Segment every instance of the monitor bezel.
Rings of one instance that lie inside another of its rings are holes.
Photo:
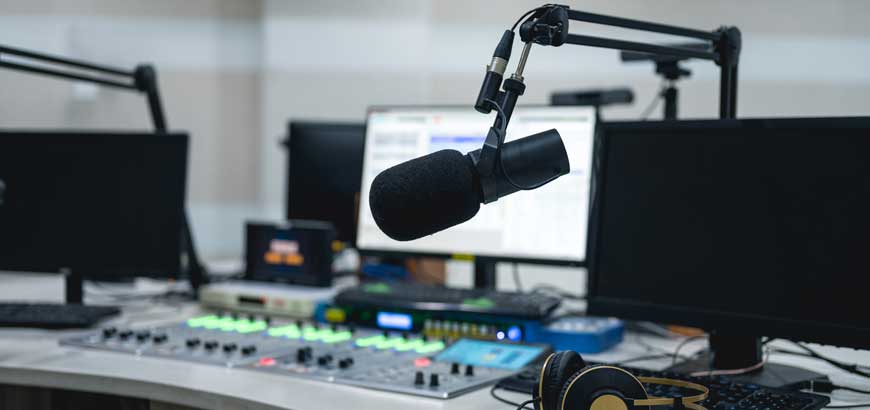
[[[586,256],[584,260],[534,258],[518,256],[512,256],[485,254],[424,252],[420,251],[400,251],[392,249],[372,248],[356,248],[362,256],[387,257],[424,257],[445,259],[500,262],[573,267],[586,267],[589,253],[589,232],[591,220],[592,196],[595,180],[593,171],[590,175],[590,194],[587,219],[587,227]],[[412,105],[377,105],[369,106],[366,112],[366,145],[368,141],[369,119],[372,113],[379,110],[393,110],[400,109],[404,110],[449,109],[473,109],[466,105],[454,104],[438,104],[432,105],[426,104]],[[597,136],[601,121],[600,110],[595,107],[581,106],[582,108],[593,110],[596,120],[592,143],[593,147],[593,156],[592,163],[594,168],[595,161],[594,154]],[[530,108],[570,108],[570,107],[541,104],[526,104],[517,106],[517,109]],[[357,206],[357,233],[355,237],[359,238],[359,224],[362,207]],[[365,177],[363,172],[361,186]]]
[[[598,254],[601,245],[598,240],[601,233],[600,221],[606,206],[603,193],[606,188],[606,162],[610,133],[630,131],[646,132],[677,127],[682,130],[736,129],[740,128],[763,129],[767,128],[808,130],[813,129],[870,129],[870,117],[840,117],[820,118],[760,118],[733,120],[647,121],[605,122],[598,127],[597,143],[593,157],[593,166],[596,190],[592,196],[588,249],[588,313],[593,315],[614,316],[626,319],[645,320],[689,326],[735,335],[758,337],[762,336],[861,348],[870,345],[870,327],[862,328],[812,321],[805,321],[762,315],[754,315],[686,306],[675,303],[667,305],[655,303],[640,302],[601,295],[598,286]]]

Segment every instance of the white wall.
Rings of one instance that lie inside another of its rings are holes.
[[[278,146],[288,119],[362,120],[367,106],[379,104],[471,104],[478,90],[483,70],[501,33],[524,11],[539,5],[541,1],[374,0],[336,1],[128,0],[4,0],[0,5],[0,42],[120,65],[149,60],[157,64],[172,128],[191,130],[194,140],[190,180],[194,226],[204,254],[214,259],[241,255],[241,222],[247,218],[279,218],[283,215],[285,156]],[[863,115],[870,112],[870,3],[857,1],[772,0],[763,2],[710,0],[611,1],[591,0],[568,3],[584,10],[705,29],[727,24],[741,27],[745,47],[740,66],[739,116]],[[94,96],[71,85],[0,71],[0,125],[149,127],[141,99],[102,89]],[[660,83],[650,64],[622,65],[615,51],[565,45],[560,48],[533,48],[525,74],[528,90],[521,103],[544,103],[552,90],[628,86],[636,91],[636,104],[607,111],[607,118],[635,118],[651,99]],[[718,69],[707,61],[688,64],[694,75],[681,83],[680,113],[685,117],[711,117],[717,115]],[[578,23],[571,31],[646,41],[679,41],[672,38]],[[466,267],[451,268],[460,283],[470,277]],[[544,276],[540,268],[523,268],[524,275]],[[575,273],[552,274],[574,284]]]

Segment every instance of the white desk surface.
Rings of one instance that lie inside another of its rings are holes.
[[[491,398],[487,388],[449,400],[430,399],[313,381],[309,381],[238,369],[229,369],[199,364],[58,346],[58,339],[78,332],[0,329],[0,384],[58,388],[141,398],[199,408],[216,409],[370,410],[429,409],[460,410],[513,410]],[[56,276],[0,274],[0,300],[62,301],[63,292],[62,280]],[[135,304],[125,308],[124,314],[111,323],[148,325],[176,322],[198,313],[196,304],[174,305]],[[590,360],[611,362],[656,353],[649,348],[672,351],[681,340],[627,334],[625,342],[604,354],[587,356]],[[769,361],[800,366],[831,375],[835,383],[870,389],[870,380],[853,377],[816,360],[775,354]],[[823,352],[841,360],[870,364],[870,352],[828,347],[817,347]],[[841,400],[870,402],[870,396],[840,393],[834,397],[836,404],[847,404]],[[668,360],[632,363],[633,366],[664,367]],[[520,401],[527,399],[522,395],[501,391],[502,396]],[[704,343],[692,343],[684,350],[688,354],[701,347]]]

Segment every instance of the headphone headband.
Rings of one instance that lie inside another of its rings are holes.
[[[709,389],[705,386],[691,382],[673,379],[652,377],[638,377],[637,379],[643,383],[656,384],[680,387],[700,392],[700,393],[692,396],[682,397],[681,399],[685,407],[698,410],[705,408],[695,403],[705,400],[709,394]],[[632,400],[634,405],[639,406],[673,405],[676,399],[670,398],[660,398],[652,397],[645,399],[638,399]]]

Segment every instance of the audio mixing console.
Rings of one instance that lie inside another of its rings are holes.
[[[106,350],[141,356],[158,357],[273,373],[322,381],[438,398],[450,398],[489,384],[514,374],[545,351],[542,347],[462,339],[448,346],[443,340],[432,340],[416,334],[394,333],[340,326],[326,326],[303,322],[273,323],[263,318],[210,315],[190,319],[183,323],[164,327],[132,329],[105,328],[98,332],[60,341],[63,345]]]

